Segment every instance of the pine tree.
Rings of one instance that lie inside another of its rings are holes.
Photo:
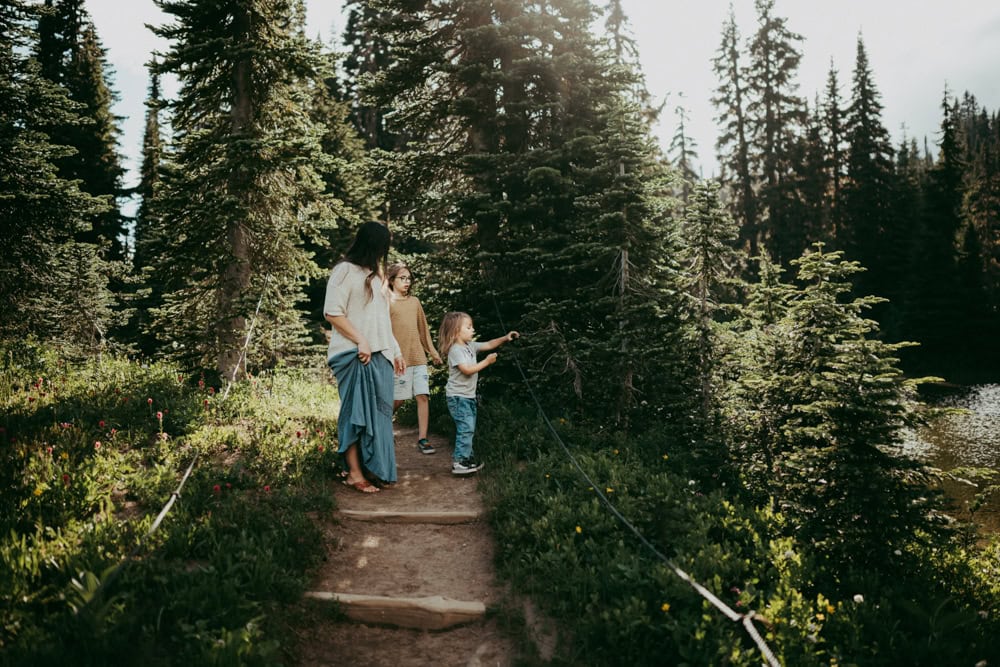
[[[758,208],[756,188],[756,175],[751,172],[750,153],[751,128],[747,114],[747,106],[749,102],[749,87],[745,65],[741,61],[742,47],[733,9],[731,4],[728,17],[724,25],[721,42],[713,62],[713,68],[719,83],[712,101],[719,113],[716,120],[723,131],[715,143],[719,161],[723,169],[720,179],[732,192],[734,216],[740,226],[741,240],[751,256],[758,256]]]
[[[828,230],[826,235],[829,240],[837,239],[841,234],[840,226],[842,191],[846,169],[844,113],[841,102],[838,74],[831,58],[822,110],[822,136],[826,151],[825,165],[830,185],[827,207]],[[821,113],[818,107],[816,113]]]
[[[804,248],[798,247],[791,230],[797,225],[793,176],[797,168],[795,157],[800,154],[800,134],[806,120],[805,103],[796,93],[797,85],[795,81],[801,57],[798,45],[803,38],[786,27],[787,19],[774,15],[774,0],[755,0],[758,28],[749,44],[750,60],[747,79],[749,95],[747,109],[750,130],[751,162],[761,179],[760,204],[763,219],[760,236],[780,263],[797,257]]]
[[[77,235],[87,230],[94,217],[107,210],[107,203],[80,191],[77,184],[61,177],[55,163],[71,154],[74,149],[54,144],[46,132],[53,124],[70,125],[78,121],[78,105],[69,100],[62,89],[43,76],[38,61],[25,55],[36,47],[39,7],[17,0],[0,3],[0,216],[4,225],[7,246],[0,256],[0,310],[8,315],[0,319],[0,338],[19,338],[31,335],[47,340],[57,340],[93,353],[102,349],[110,315],[106,281],[93,245],[78,242]]]
[[[686,129],[688,117],[688,112],[681,104],[675,108],[675,115],[677,119],[677,127],[668,148],[668,156],[679,173],[681,179],[681,198],[686,202],[691,191],[693,184],[698,181],[699,175],[694,168],[698,158],[697,143],[693,137],[689,136]]]
[[[856,61],[853,76],[852,99],[846,115],[845,136],[848,147],[847,170],[843,191],[842,223],[838,243],[850,257],[869,270],[858,282],[861,293],[873,293],[893,298],[898,296],[897,287],[887,279],[893,268],[906,263],[907,258],[894,253],[901,247],[902,239],[893,208],[894,198],[894,179],[893,150],[888,132],[881,122],[882,106],[861,35],[857,38]]]
[[[82,0],[46,0],[46,11],[39,23],[40,38],[37,51],[45,75],[52,82],[63,87],[71,99],[81,105],[79,118],[68,124],[53,123],[48,131],[57,143],[69,146],[76,150],[57,161],[61,176],[69,180],[80,180],[82,191],[106,198],[109,205],[92,220],[90,229],[82,233],[81,240],[102,247],[105,259],[121,262],[125,259],[125,221],[116,204],[122,191],[121,180],[124,172],[118,152],[119,122],[110,109],[117,97],[109,83],[111,72],[106,55]]]
[[[324,162],[319,143],[321,129],[309,119],[310,93],[308,83],[319,62],[317,51],[302,34],[303,9],[300,0],[235,0],[221,4],[204,0],[158,0],[157,4],[175,21],[153,30],[172,44],[153,73],[177,75],[181,85],[177,99],[168,102],[174,133],[170,170],[164,170],[153,235],[166,240],[164,251],[156,260],[151,284],[162,290],[163,306],[156,311],[155,335],[188,362],[215,367],[222,377],[231,381],[248,365],[271,364],[298,351],[308,342],[302,308],[304,280],[324,274],[304,248],[305,242],[322,243],[325,231],[334,223],[322,200],[323,185],[313,165]]]

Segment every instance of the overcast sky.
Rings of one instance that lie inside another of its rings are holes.
[[[861,32],[884,107],[883,121],[898,143],[905,122],[907,134],[934,144],[941,115],[939,107],[945,85],[956,95],[968,90],[993,113],[1000,107],[1000,0],[840,0],[831,3],[812,0],[776,0],[775,14],[788,18],[788,27],[804,37],[798,80],[800,94],[811,102],[824,89],[831,59],[839,72],[843,98],[848,99],[858,36]],[[674,106],[682,103],[688,110],[690,135],[695,139],[705,177],[715,174],[715,111],[709,100],[717,83],[711,68],[729,5],[728,0],[624,0],[650,92],[669,103],[658,131],[665,148],[675,128]],[[165,18],[151,0],[85,0],[115,73],[113,85],[121,98],[114,111],[124,119],[121,147],[129,170],[128,185],[133,184],[138,163],[148,82],[145,66],[153,49],[167,49],[143,25],[161,23]],[[339,0],[307,0],[309,35],[330,43],[343,27]],[[732,0],[742,37],[751,35],[756,27],[753,0]]]

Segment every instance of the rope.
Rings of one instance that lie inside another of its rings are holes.
[[[125,557],[122,561],[118,563],[108,575],[98,586],[91,597],[76,611],[75,615],[79,616],[90,607],[94,600],[98,599],[103,591],[110,586],[117,579],[124,567],[136,557],[145,545],[148,540],[156,531],[180,495],[182,489],[189,477],[201,454],[196,453],[182,477],[177,487],[171,494],[168,500],[157,516],[150,528],[146,533]]]
[[[222,396],[221,401],[227,398],[231,388],[236,381],[236,376],[241,366],[245,361],[253,330],[256,320],[259,314],[266,291],[270,277],[270,272],[265,276],[265,282],[253,316],[247,330],[245,341],[232,372],[232,376],[227,384]]]
[[[547,416],[521,364],[515,349],[513,356],[515,364],[530,395],[543,421],[569,460],[589,486],[593,489],[604,506],[653,554],[677,576],[688,584],[700,595],[730,620],[742,624],[747,633],[757,646],[770,667],[781,667],[780,663],[752,622],[757,615],[751,610],[744,614],[737,612],[699,583],[650,543],[628,519],[624,517],[584,470],[562,439]],[[508,330],[503,320],[492,279],[487,272],[491,296],[501,329]]]

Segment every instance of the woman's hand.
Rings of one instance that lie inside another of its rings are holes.
[[[366,339],[362,339],[358,344],[358,357],[363,365],[367,365],[371,359],[372,353],[370,345]]]
[[[406,364],[404,358],[401,356],[399,356],[394,359],[394,364],[395,374],[398,376],[402,375],[406,369]]]

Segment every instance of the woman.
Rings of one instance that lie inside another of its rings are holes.
[[[396,482],[396,467],[392,426],[393,372],[403,374],[405,363],[391,327],[388,297],[383,277],[391,236],[387,226],[377,222],[367,222],[360,227],[354,241],[340,262],[333,267],[327,287],[323,314],[333,327],[327,355],[329,364],[337,379],[341,403],[338,421],[339,452],[345,456],[349,473],[344,483],[361,493],[377,493],[380,489],[366,480],[365,471],[381,482],[389,484]]]

